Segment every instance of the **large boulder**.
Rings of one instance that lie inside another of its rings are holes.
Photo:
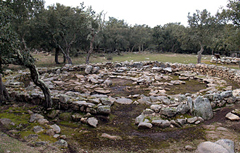
[[[215,142],[216,143],[208,141],[207,141],[199,144],[197,148],[197,153],[234,153],[234,142],[230,140],[226,139],[221,139]]]
[[[210,102],[207,98],[202,98],[204,97],[200,96],[196,98],[193,102],[193,112],[195,116],[199,116],[206,120],[208,120],[212,118],[213,117],[213,113],[212,108]]]

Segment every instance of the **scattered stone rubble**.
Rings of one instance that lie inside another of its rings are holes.
[[[213,113],[212,109],[225,106],[227,104],[232,104],[240,100],[239,89],[232,91],[232,86],[227,86],[227,82],[218,77],[226,78],[240,84],[240,72],[229,68],[203,64],[187,64],[152,62],[126,62],[119,63],[110,63],[90,65],[79,65],[75,66],[67,65],[63,68],[49,69],[44,68],[40,69],[41,78],[48,86],[51,90],[52,97],[55,108],[61,110],[70,110],[83,112],[92,114],[88,117],[84,119],[74,115],[73,120],[81,120],[93,127],[97,127],[97,121],[93,119],[91,115],[108,115],[111,113],[111,107],[114,103],[127,104],[146,104],[150,107],[144,111],[136,119],[135,123],[140,127],[144,127],[151,128],[152,126],[167,127],[180,127],[186,124],[198,124],[213,117]],[[41,104],[44,97],[40,89],[32,83],[28,81],[29,73],[25,72],[21,72],[22,74],[9,78],[6,85],[12,97],[19,101],[27,102],[37,104]],[[136,94],[125,97],[114,97],[108,87],[112,85],[112,78],[131,80],[134,87],[143,88],[143,90],[149,90],[149,96]],[[166,86],[184,84],[186,80],[192,79],[196,79],[207,84],[207,88],[200,91],[194,94],[176,95],[166,95],[166,91],[169,90]],[[183,117],[187,112],[197,117],[189,118]],[[179,80],[172,80],[171,74],[179,76]],[[172,120],[176,115],[180,115],[180,119]],[[218,88],[223,88],[227,91],[218,91]],[[43,120],[42,123],[48,122]]]
[[[210,61],[212,63],[228,64],[239,64],[240,60],[240,58],[232,57],[221,57],[221,59],[218,59],[214,56],[213,55]]]
[[[240,71],[220,66],[201,64],[187,64],[152,62],[126,62],[119,63],[109,63],[90,65],[66,65],[62,68],[49,69],[43,68],[40,69],[41,78],[51,90],[52,97],[55,108],[48,112],[46,116],[52,119],[65,111],[70,111],[75,112],[70,117],[72,121],[85,123],[92,127],[96,128],[98,124],[98,120],[93,116],[98,115],[108,116],[111,112],[111,106],[117,103],[126,105],[133,104],[137,105],[144,104],[149,106],[135,119],[135,124],[140,128],[147,128],[158,127],[162,128],[175,127],[182,127],[187,124],[199,124],[205,120],[209,120],[213,117],[215,108],[222,107],[233,104],[240,101],[240,89],[232,90],[232,86],[227,86],[227,82],[220,78],[224,78],[233,81],[239,85],[240,83]],[[5,83],[11,96],[17,101],[27,102],[39,105],[43,102],[44,96],[41,90],[35,86],[32,82],[29,82],[29,72],[18,71],[20,74],[16,76],[9,76]],[[29,122],[37,122],[41,125],[33,128],[33,130],[36,134],[42,132],[59,139],[55,144],[63,147],[67,147],[66,136],[61,135],[61,129],[57,124],[49,125],[49,121],[39,114],[30,112],[31,116]],[[140,88],[143,90],[149,91],[148,95],[140,94],[133,94],[126,97],[119,97],[112,94],[109,87],[114,86],[112,80],[114,78],[127,80],[131,80],[133,88]],[[168,86],[183,84],[188,80],[194,79],[206,83],[206,88],[193,94],[166,95],[166,91],[169,90]],[[210,142],[206,142],[199,145],[198,150],[200,152],[208,146],[219,147],[223,146],[222,150],[227,149],[223,143],[229,140],[220,140],[214,143]],[[226,118],[233,121],[240,120],[240,111],[236,109],[227,114]],[[121,140],[122,138],[104,133],[101,137],[113,140]],[[0,119],[1,124],[15,124],[7,119]],[[171,74],[179,76],[177,80],[172,80]],[[82,116],[80,112],[87,114]],[[191,150],[191,146],[185,147]],[[186,114],[191,115],[191,117],[187,116]],[[221,146],[217,146],[221,142]],[[225,90],[218,90],[220,88]]]

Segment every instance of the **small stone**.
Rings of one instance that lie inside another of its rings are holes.
[[[91,117],[87,119],[87,123],[91,126],[95,128],[97,127],[98,121],[95,117]]]
[[[103,133],[101,136],[101,137],[110,139],[111,140],[121,140],[123,139],[119,136],[113,136],[106,133]]]
[[[61,135],[60,138],[62,139],[66,139],[67,138],[66,135]]]
[[[49,122],[49,121],[45,119],[40,119],[39,118],[38,123],[42,125],[50,123]]]
[[[223,127],[219,127],[215,130],[222,131],[228,131],[228,129]]]
[[[40,119],[45,119],[43,118],[45,117],[40,114],[32,114],[30,117],[29,123],[30,122],[31,123],[39,120]]]
[[[36,143],[35,141],[35,146],[46,146],[47,144],[47,142],[43,141],[37,141]]]
[[[58,134],[54,134],[53,137],[57,139],[58,138],[61,136]]]
[[[48,129],[46,132],[47,135],[52,136],[56,133],[52,130],[54,129]]]
[[[66,148],[68,147],[68,145],[67,141],[66,141],[62,139],[59,140],[53,144],[64,148]]]
[[[192,117],[194,118],[189,118],[188,117],[187,122],[191,124],[195,123],[198,119],[197,117]]]
[[[152,128],[152,124],[150,123],[140,122],[138,126],[139,129],[143,129],[141,128],[146,129],[151,129]]]
[[[185,148],[187,151],[193,151],[194,150],[193,146],[189,145],[186,145]]]
[[[227,113],[225,117],[230,120],[232,121],[236,121],[240,120],[240,117],[230,112],[228,114]]]
[[[61,132],[61,128],[56,124],[55,124],[51,126],[50,126],[53,130],[55,133],[60,133]]]
[[[140,123],[141,121],[142,123],[145,117],[142,113],[141,116],[140,114],[137,118],[136,116],[135,123],[136,125]]]
[[[34,128],[33,126],[33,130],[35,133],[39,133],[45,130],[40,126],[35,126]]]

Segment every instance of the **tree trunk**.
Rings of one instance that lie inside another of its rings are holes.
[[[4,96],[3,93],[3,85],[2,78],[2,74],[0,74],[0,105],[3,101]]]
[[[90,41],[90,48],[88,52],[88,54],[86,58],[86,64],[89,64],[90,57],[93,51],[93,45],[95,37],[95,36],[93,29],[91,35],[92,37]]]
[[[58,47],[55,49],[55,62],[56,64],[60,64],[58,60],[58,57],[60,50]]]
[[[66,59],[68,64],[72,64],[72,60],[70,56],[68,55],[70,54],[67,54]]]
[[[201,48],[199,52],[198,50],[198,54],[197,52],[198,56],[197,63],[201,63],[201,60],[202,54],[204,50],[203,46],[201,42],[199,42]]]
[[[25,67],[29,68],[31,75],[31,77],[36,86],[40,87],[43,92],[45,99],[45,103],[42,105],[47,108],[51,108],[52,106],[52,101],[51,97],[50,90],[43,81],[39,79],[39,74],[37,70],[35,65],[33,64],[29,64]]]

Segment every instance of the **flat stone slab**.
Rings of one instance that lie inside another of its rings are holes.
[[[106,90],[101,88],[98,88],[94,90],[96,92],[102,94],[108,94],[112,92],[110,90]]]
[[[125,98],[117,98],[116,102],[120,104],[131,104],[133,101],[131,99]]]

